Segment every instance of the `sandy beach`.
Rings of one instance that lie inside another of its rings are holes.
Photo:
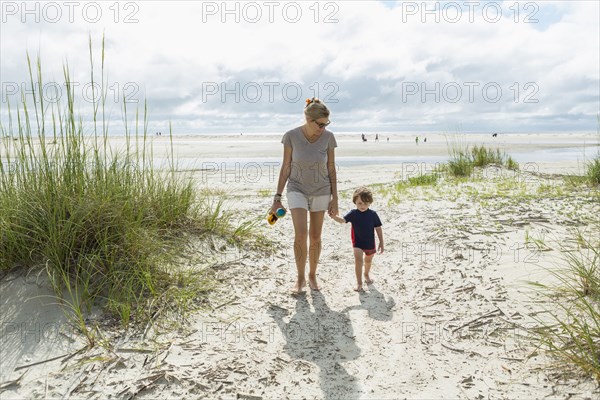
[[[598,134],[563,134],[441,135],[427,135],[427,142],[416,144],[413,135],[381,135],[377,143],[372,134],[364,144],[358,134],[336,134],[341,214],[353,208],[351,193],[358,185],[371,185],[376,200],[372,206],[382,218],[386,252],[375,256],[372,273],[375,282],[362,293],[353,292],[354,274],[349,226],[340,225],[326,217],[319,275],[322,291],[309,291],[303,296],[289,296],[295,273],[292,244],[293,230],[291,218],[285,217],[271,227],[263,220],[276,186],[282,149],[278,135],[174,136],[174,153],[199,188],[219,193],[240,220],[261,219],[258,230],[277,243],[271,255],[224,244],[198,249],[199,257],[189,261],[190,268],[214,267],[220,284],[206,312],[191,314],[178,330],[163,332],[154,329],[126,332],[99,324],[103,335],[100,345],[86,350],[84,339],[74,332],[41,273],[7,275],[0,281],[1,309],[0,399],[105,399],[165,399],[196,398],[219,399],[498,399],[511,398],[599,399],[600,391],[595,381],[573,377],[554,367],[555,361],[528,339],[528,331],[551,306],[528,282],[552,282],[548,269],[563,266],[560,247],[572,245],[575,230],[593,235],[600,209],[597,192],[588,187],[571,188],[562,176],[583,173],[584,162],[598,152]],[[486,145],[506,152],[520,162],[520,172],[489,166],[471,179],[456,184],[443,177],[435,187],[413,187],[403,191],[394,186],[398,181],[429,172],[447,158],[449,143]],[[164,160],[170,138],[153,136],[157,164]],[[546,247],[532,246],[529,237],[543,239]],[[92,313],[89,321],[103,321],[99,313]],[[123,139],[112,138],[117,147]]]

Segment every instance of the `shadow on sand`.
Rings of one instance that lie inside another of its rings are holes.
[[[287,313],[279,307],[270,307],[269,312],[278,325],[286,341],[284,349],[292,359],[304,360],[317,365],[320,371],[319,378],[324,399],[359,399],[359,387],[355,378],[348,373],[341,363],[358,359],[360,352],[354,338],[353,328],[348,313],[332,311],[327,304],[325,298],[321,292],[312,291],[310,296],[297,296],[295,311],[287,323],[282,319]],[[308,298],[312,298],[312,308],[310,303]]]
[[[390,296],[386,301],[384,294],[378,291],[374,284],[369,284],[368,286],[369,290],[360,292],[359,295],[360,305],[347,307],[341,312],[346,313],[353,310],[367,310],[369,318],[379,321],[390,321],[393,316],[393,309],[395,305],[395,300]]]
[[[19,272],[5,276],[0,282],[0,383],[14,379],[24,372],[15,370],[24,365],[41,361],[64,354],[68,354],[82,348],[82,343],[78,335],[72,331],[70,323],[49,284],[47,278],[44,274],[28,276]],[[43,370],[51,370],[57,366],[49,363],[41,366]]]

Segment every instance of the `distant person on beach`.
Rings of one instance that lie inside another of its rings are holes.
[[[338,215],[338,198],[335,162],[335,148],[337,144],[334,134],[325,128],[330,124],[330,111],[322,101],[314,97],[306,100],[304,111],[305,123],[285,133],[282,140],[284,146],[282,166],[280,172],[275,196],[271,208],[271,213],[284,206],[281,201],[283,190],[287,182],[287,201],[291,212],[294,228],[294,253],[297,272],[297,279],[292,291],[293,295],[303,293],[306,282],[305,270],[307,258],[309,262],[308,284],[311,290],[320,290],[316,276],[321,249],[321,235],[325,212]]]
[[[426,143],[427,142],[427,138],[425,137],[424,136],[423,142]]]
[[[364,279],[367,284],[371,284],[373,281],[370,277],[370,272],[373,258],[376,252],[383,253],[384,249],[384,241],[383,237],[382,224],[377,213],[369,208],[373,201],[372,191],[365,187],[361,187],[355,190],[352,199],[357,208],[347,213],[343,218],[331,212],[329,216],[339,223],[345,223],[350,222],[352,226],[351,236],[355,262],[355,272],[357,281],[357,285],[354,291],[362,291],[363,281],[363,263],[364,265]],[[376,251],[375,240],[375,231],[377,233],[379,244]]]
[[[415,141],[418,146],[419,143],[419,138],[420,137],[416,136]]]
[[[364,133],[361,135],[361,137],[363,142],[366,142],[367,140],[367,139]]]
[[[378,134],[376,134],[375,139],[376,143],[377,142],[379,141],[379,137]]]

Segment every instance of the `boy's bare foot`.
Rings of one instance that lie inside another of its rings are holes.
[[[302,294],[306,291],[304,291],[304,287],[306,286],[306,281],[304,280],[298,280],[295,285],[293,289],[292,288],[291,293],[296,295],[298,294]]]
[[[366,282],[364,283],[371,284],[375,281],[374,280],[370,278],[368,274],[364,274],[365,281]]]
[[[357,292],[361,292],[363,291],[362,284],[358,284],[356,288],[353,290]]]
[[[311,290],[318,291],[321,289],[316,280],[316,277],[310,277],[309,275],[309,286]]]

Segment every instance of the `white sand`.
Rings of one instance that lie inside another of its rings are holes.
[[[590,222],[586,217],[600,215],[600,205],[582,197],[556,196],[518,203],[493,195],[483,203],[466,194],[454,198],[452,186],[442,195],[404,195],[399,203],[390,204],[381,192],[402,177],[431,169],[431,165],[417,162],[383,163],[370,159],[362,165],[338,167],[341,213],[351,209],[350,192],[357,185],[380,183],[373,208],[379,212],[384,225],[386,252],[375,257],[372,277],[376,280],[361,295],[353,291],[354,276],[349,227],[325,220],[319,280],[324,290],[293,298],[288,293],[294,278],[292,219],[286,217],[272,227],[262,223],[259,229],[281,245],[272,257],[249,250],[226,247],[222,253],[212,253],[212,262],[226,263],[218,272],[224,283],[209,312],[192,316],[183,330],[163,335],[154,332],[144,339],[119,332],[106,332],[110,347],[99,346],[76,356],[16,370],[24,365],[77,351],[82,343],[66,330],[50,339],[34,335],[29,327],[51,323],[65,327],[61,311],[42,298],[24,300],[50,292],[18,277],[2,283],[2,366],[0,383],[21,379],[3,390],[2,398],[141,398],[343,399],[452,398],[476,399],[499,398],[598,398],[600,391],[593,382],[582,379],[564,380],[548,366],[551,361],[522,336],[547,304],[525,281],[551,281],[545,268],[564,264],[558,253],[559,243],[566,243],[574,227],[586,228]],[[242,220],[262,216],[269,207],[279,168],[260,164],[254,175],[250,174],[257,158],[280,158],[281,146],[273,137],[249,137],[175,138],[175,146],[180,157],[214,158],[215,168],[198,168],[192,173],[199,187],[222,189]],[[340,135],[338,157],[414,155],[445,155],[446,141],[433,135],[417,148],[413,139],[361,143]],[[505,170],[487,169],[488,184],[473,185],[482,193],[494,176],[501,174],[526,183],[528,190],[557,184],[554,179],[525,172],[514,175]],[[532,172],[571,173],[581,170],[580,160],[547,160]],[[511,154],[533,151],[534,136],[498,137]],[[574,147],[594,143],[594,136],[556,135],[546,147]],[[544,239],[553,250],[541,252],[525,244],[525,234]],[[222,163],[243,159],[238,169],[221,168]],[[153,138],[158,147],[167,138]]]

